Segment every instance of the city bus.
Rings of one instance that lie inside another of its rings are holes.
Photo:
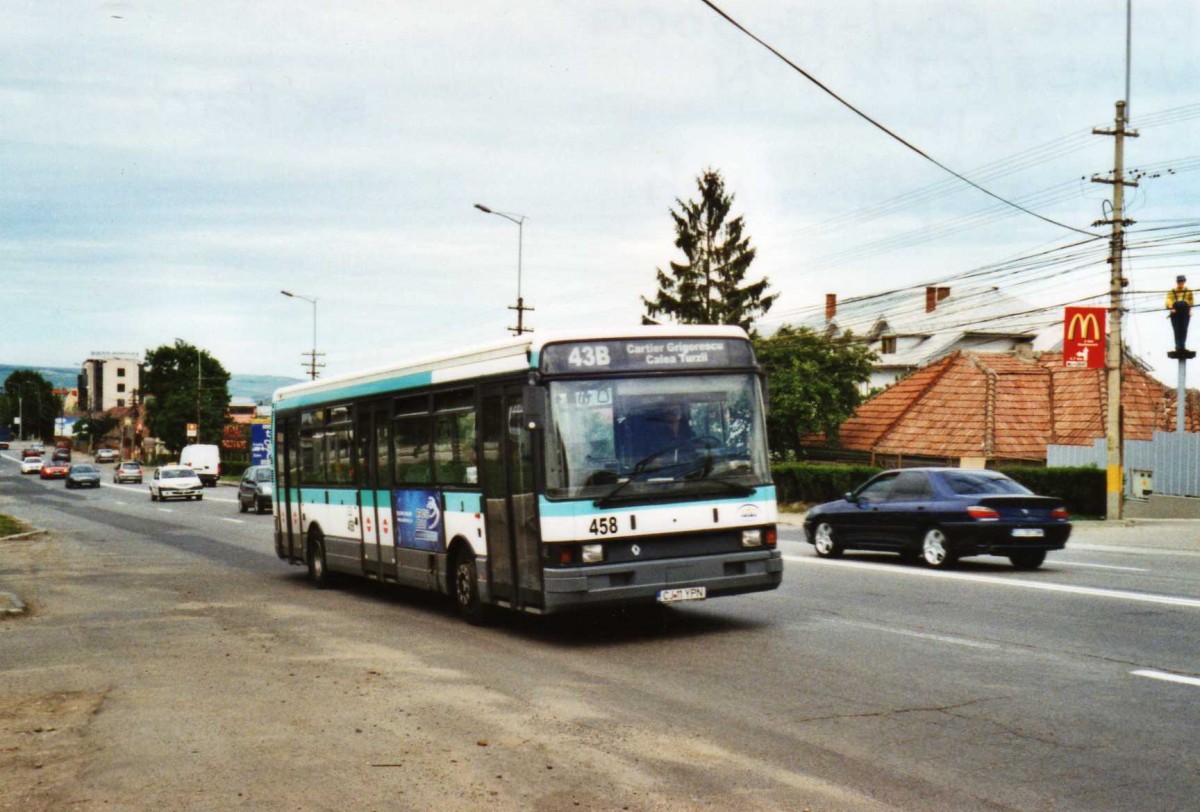
[[[312,583],[324,588],[335,575],[353,575],[447,594],[469,622],[480,622],[497,607],[533,614],[644,603],[668,604],[778,588],[782,578],[782,559],[776,541],[776,498],[768,461],[762,375],[745,331],[725,326],[657,326],[604,331],[529,334],[462,351],[282,388],[273,397],[275,553],[286,562],[306,566]]]

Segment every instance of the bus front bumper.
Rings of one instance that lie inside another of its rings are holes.
[[[657,602],[660,591],[704,586],[707,598],[771,590],[782,583],[783,563],[780,550],[758,550],[694,558],[664,559],[627,563],[568,568],[548,568],[544,570],[544,611],[548,613],[578,608]]]

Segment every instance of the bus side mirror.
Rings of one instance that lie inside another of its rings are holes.
[[[532,431],[544,428],[548,410],[548,392],[544,387],[532,385],[524,386],[522,397],[524,424],[525,428]]]

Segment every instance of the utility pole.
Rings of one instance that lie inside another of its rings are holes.
[[[1121,398],[1123,353],[1121,325],[1122,321],[1122,292],[1128,281],[1122,274],[1123,240],[1123,228],[1135,221],[1124,219],[1123,210],[1124,187],[1139,185],[1124,178],[1124,137],[1139,137],[1136,131],[1126,129],[1126,100],[1116,101],[1115,127],[1111,130],[1093,129],[1094,134],[1115,137],[1115,164],[1111,177],[1093,176],[1092,182],[1111,184],[1114,188],[1111,219],[1097,220],[1093,226],[1112,224],[1111,250],[1108,261],[1111,269],[1110,280],[1109,330],[1106,359],[1107,373],[1107,412],[1106,417],[1107,477],[1106,519],[1122,519],[1123,475],[1121,419],[1122,407]]]

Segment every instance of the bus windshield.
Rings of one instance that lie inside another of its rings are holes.
[[[661,377],[609,378],[580,381],[555,381],[550,383],[551,423],[547,436],[546,495],[551,498],[638,499],[707,495],[749,494],[753,486],[771,483],[758,381],[752,373]]]

